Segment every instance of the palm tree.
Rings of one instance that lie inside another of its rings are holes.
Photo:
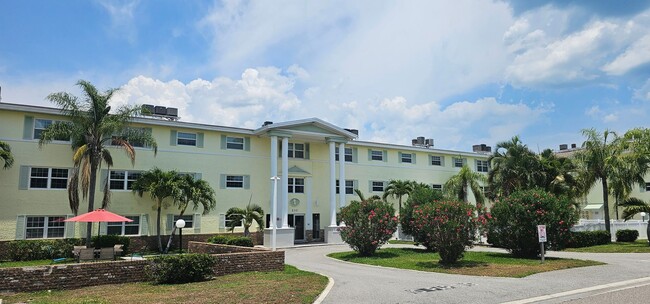
[[[623,211],[623,217],[625,221],[629,220],[635,215],[644,211],[646,214],[650,214],[650,203],[645,202],[640,199],[634,197],[630,197],[622,202],[620,206],[625,208]],[[648,222],[646,229],[647,235],[650,236],[650,219]],[[649,238],[649,247],[650,245],[650,237]]]
[[[179,191],[179,196],[176,202],[180,211],[179,218],[183,216],[186,210],[191,204],[194,211],[198,210],[199,206],[201,206],[203,210],[202,214],[205,215],[207,214],[216,207],[215,192],[206,180],[196,179],[190,175],[184,175],[180,177],[180,181],[178,185]],[[165,254],[169,249],[176,230],[176,226],[172,225],[173,227],[165,250]]]
[[[622,151],[619,142],[619,138],[616,133],[606,130],[602,135],[594,129],[583,129],[582,134],[587,138],[582,145],[582,150],[576,152],[574,157],[579,161],[583,163],[587,171],[584,174],[584,179],[590,189],[597,181],[601,180],[604,211],[605,215],[606,231],[611,233],[609,207],[609,182],[612,172],[616,170],[619,163],[617,159],[620,157]]]
[[[539,161],[534,152],[524,145],[518,136],[514,136],[511,140],[497,143],[495,151],[488,159],[491,169],[489,172],[487,181],[490,189],[490,198],[493,199],[499,196],[507,196],[518,190],[531,188],[543,179],[543,173],[539,170]]]
[[[384,190],[383,198],[384,200],[388,197],[398,198],[399,208],[399,212],[401,215],[402,205],[402,196],[407,195],[413,190],[413,185],[415,184],[411,181],[399,180],[390,180],[387,187]]]
[[[235,227],[237,227],[239,222],[243,223],[244,229],[244,236],[248,237],[250,234],[249,228],[254,222],[257,223],[258,227],[264,227],[264,212],[262,208],[256,204],[251,204],[249,200],[249,202],[245,209],[237,207],[233,207],[228,209],[225,216],[230,220],[230,224],[228,228],[229,231],[234,232]]]
[[[76,84],[82,89],[83,95],[82,99],[65,92],[52,93],[46,98],[59,106],[69,122],[58,122],[51,125],[42,132],[39,142],[40,147],[54,140],[63,138],[70,139],[72,148],[74,152],[73,157],[74,169],[68,187],[68,192],[70,207],[74,214],[78,214],[79,204],[79,189],[80,187],[84,198],[88,198],[88,212],[93,211],[94,206],[97,172],[103,162],[109,169],[113,164],[112,156],[107,146],[112,144],[123,149],[134,165],[136,152],[128,140],[140,142],[152,147],[155,155],[157,151],[156,142],[150,134],[146,132],[129,131],[127,127],[133,116],[139,113],[141,107],[121,107],[111,114],[110,99],[118,89],[110,89],[103,93],[99,92],[96,87],[89,82],[81,80]],[[107,179],[101,208],[106,208],[110,201],[110,193]],[[88,224],[86,234],[86,244],[90,245],[92,226]],[[115,134],[129,133],[128,139],[124,137],[113,138]]]
[[[464,165],[458,173],[450,178],[444,185],[444,190],[448,195],[456,198],[464,202],[468,202],[469,189],[472,190],[477,206],[483,206],[485,199],[480,183],[486,183],[486,177],[482,174],[477,172],[473,172],[468,166]]]
[[[4,163],[3,168],[4,169],[8,169],[13,165],[14,161],[13,155],[12,155],[10,146],[6,143],[2,141],[0,141],[0,159],[2,159]]]
[[[155,203],[154,207],[157,211],[157,235],[159,248],[160,252],[163,252],[161,233],[161,210],[164,206],[166,208],[181,197],[181,191],[180,189],[181,179],[176,171],[163,171],[159,168],[155,168],[145,172],[132,184],[132,191],[141,197],[146,191]]]
[[[546,149],[538,155],[540,171],[544,173],[539,176],[540,180],[536,187],[541,188],[557,196],[565,196],[574,201],[579,198],[587,194],[584,190],[585,188],[583,184],[578,171],[580,169],[572,159],[567,157],[558,157],[551,149]]]

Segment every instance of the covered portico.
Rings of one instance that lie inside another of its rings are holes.
[[[345,206],[345,163],[344,159],[346,143],[357,138],[356,134],[316,118],[278,123],[267,123],[253,133],[258,136],[270,138],[270,177],[280,177],[274,192],[274,181],[270,179],[271,187],[268,211],[273,210],[273,201],[277,202],[276,208],[277,212],[276,216],[271,215],[269,226],[265,231],[264,243],[266,247],[271,247],[272,227],[276,227],[276,247],[285,247],[292,246],[296,240],[296,229],[321,229],[314,226],[313,217],[314,212],[319,212],[318,203],[326,201],[330,204],[327,212],[329,216],[329,224],[325,229],[324,240],[328,243],[341,243],[336,218],[337,207],[336,180],[340,179],[338,201],[340,207]],[[289,202],[291,201],[291,211],[300,213],[305,222],[303,227],[291,227]],[[313,189],[314,180],[318,181],[317,185],[328,183],[328,188],[326,192],[321,189]],[[337,148],[342,160],[338,165],[338,177],[337,172],[336,156]],[[327,170],[321,170],[322,164],[327,164]],[[305,206],[298,206],[301,200],[305,201]],[[300,186],[296,183],[297,177],[301,182]],[[296,195],[298,187],[302,190]],[[276,201],[272,196],[277,194]],[[278,159],[280,164],[278,168]]]

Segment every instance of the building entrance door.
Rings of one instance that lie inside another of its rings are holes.
[[[305,224],[304,215],[294,215],[294,220],[295,236],[295,240],[304,240],[305,238],[305,229],[304,231]]]

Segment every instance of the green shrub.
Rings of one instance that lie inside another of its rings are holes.
[[[212,237],[210,237],[207,241],[208,243],[219,244],[227,244],[229,240],[233,239],[234,238],[233,236],[223,235],[216,235]]]
[[[429,187],[416,187],[409,196],[407,201],[404,206],[400,215],[400,222],[402,230],[405,234],[413,236],[415,242],[424,246],[429,251],[435,251],[435,245],[426,243],[427,236],[415,227],[413,219],[413,211],[415,207],[426,204],[430,204],[443,199],[443,195],[441,191],[433,189]]]
[[[537,225],[546,225],[547,238],[546,247],[552,250],[562,250],[570,240],[571,234],[569,230],[578,220],[578,213],[571,201],[565,198],[560,198],[541,190],[518,191],[503,199],[496,199],[491,209],[491,218],[488,222],[488,233],[492,241],[496,240],[497,244],[508,250],[514,255],[520,257],[536,257],[539,253],[540,249],[537,232]]]
[[[213,268],[215,261],[209,254],[184,254],[182,255],[166,255],[158,256],[151,260],[151,264],[146,266],[145,271],[150,280],[157,284],[173,284],[193,282],[203,281],[208,279],[215,274]]]
[[[105,248],[112,247],[117,244],[121,244],[125,246],[123,246],[123,253],[128,252],[130,243],[130,238],[125,236],[113,235],[101,235],[92,237],[92,243],[95,248]]]
[[[349,244],[349,246],[363,256],[370,256],[382,245],[386,243],[394,233],[398,223],[394,207],[390,204],[380,199],[379,197],[374,196],[370,198],[360,201],[353,201],[348,205],[341,209],[341,218],[346,226],[340,228],[340,234],[343,241]]]
[[[623,229],[622,230],[618,230],[616,233],[616,241],[619,242],[635,242],[639,236],[639,232],[637,230]]]
[[[596,231],[579,231],[570,233],[570,239],[566,246],[568,248],[574,248],[589,247],[599,245],[609,244],[611,241],[611,237],[610,233],[604,230],[600,230]]]
[[[475,209],[471,204],[457,201],[441,201],[430,204],[426,204],[415,207],[413,211],[413,222],[414,228],[423,242],[437,249],[441,258],[440,263],[445,264],[451,264],[455,263],[462,258],[466,247],[472,247],[475,237],[478,221],[475,215]]]
[[[252,238],[248,237],[236,237],[232,238],[225,243],[228,245],[238,246],[247,247],[254,247],[253,243]]]
[[[22,261],[37,260],[72,257],[73,246],[82,244],[82,240],[80,239],[68,238],[70,239],[42,240],[18,240],[9,242],[7,249],[9,254],[9,258],[14,261]]]

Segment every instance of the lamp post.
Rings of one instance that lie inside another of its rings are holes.
[[[642,222],[646,221],[645,220],[646,212],[640,212],[640,214],[642,218]]]
[[[272,235],[271,239],[272,249],[274,251],[276,251],[276,225],[277,219],[276,221],[277,216],[276,211],[277,213],[277,183],[280,178],[278,176],[274,176],[270,178],[273,182],[272,201],[272,207],[271,222],[269,223],[272,230]]]
[[[181,254],[182,252],[182,230],[185,226],[186,223],[185,222],[183,219],[179,219],[175,222],[175,226],[179,229],[179,248]]]

